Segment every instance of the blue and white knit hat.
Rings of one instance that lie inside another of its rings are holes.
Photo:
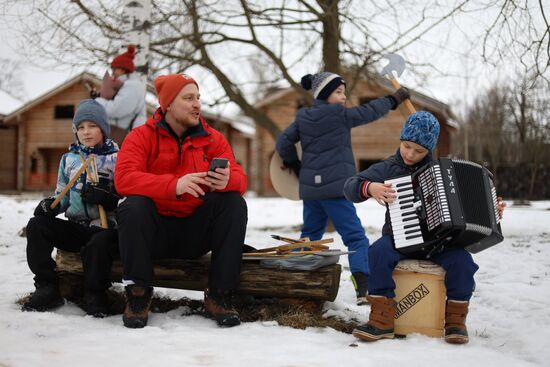
[[[338,86],[347,84],[345,81],[340,75],[329,72],[323,72],[315,74],[308,74],[302,77],[301,82],[302,87],[306,90],[312,90],[313,96],[315,99],[326,100]]]
[[[80,102],[73,118],[73,129],[75,133],[80,123],[84,121],[91,121],[97,124],[103,133],[105,139],[109,138],[110,134],[110,126],[108,122],[107,114],[105,108],[99,103],[93,99],[85,99]]]
[[[419,111],[410,115],[403,127],[401,131],[400,138],[401,141],[405,140],[413,142],[422,146],[431,151],[435,148],[440,132],[440,125],[435,116],[428,112],[423,111]]]

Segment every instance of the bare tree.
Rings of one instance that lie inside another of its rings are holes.
[[[505,133],[506,119],[506,107],[508,96],[506,89],[497,85],[492,87],[484,94],[478,98],[470,110],[466,120],[468,127],[466,130],[469,135],[468,140],[472,143],[468,146],[470,150],[469,155],[473,161],[482,162],[487,162],[495,174],[502,159],[503,147],[506,137]]]
[[[526,72],[536,77],[544,77],[550,65],[550,25],[547,14],[550,10],[546,1],[546,8],[543,0],[525,0],[521,1],[511,0],[493,2],[498,7],[498,11],[492,20],[482,40],[483,50],[482,54],[485,60],[492,62],[494,60],[512,60],[517,57],[523,65]]]
[[[502,166],[506,173],[495,178],[513,191],[518,198],[531,199],[536,197],[536,184],[540,184],[539,173],[543,170],[550,170],[548,163],[550,159],[550,111],[547,106],[550,102],[550,95],[545,81],[537,76],[536,71],[527,74],[519,75],[514,79],[500,82],[494,85],[486,91],[480,94],[467,114],[466,123],[467,129],[462,129],[462,133],[467,133],[470,144],[468,153],[472,160],[480,162],[486,162],[495,176]]]
[[[457,17],[474,12],[500,9],[500,2],[485,2],[471,0],[404,2],[345,0],[153,0],[152,4],[150,54],[151,58],[150,75],[161,72],[182,72],[191,67],[199,67],[214,77],[223,93],[219,93],[213,103],[232,102],[273,136],[278,135],[279,129],[265,113],[254,106],[259,89],[275,86],[294,87],[306,101],[312,98],[299,87],[297,78],[307,71],[325,70],[341,73],[343,66],[354,73],[349,89],[353,89],[355,80],[373,70],[373,65],[388,51],[405,52],[429,33],[446,26],[458,24]],[[55,0],[4,0],[4,6],[29,6],[25,19],[20,20],[19,29],[25,40],[20,49],[30,57],[35,57],[39,49],[40,60],[77,66],[91,66],[103,64],[115,53],[124,35],[120,27],[122,0],[67,1]],[[261,60],[266,69],[273,71],[266,86],[264,78],[255,78],[253,59]],[[526,13],[520,9],[511,13],[509,17],[497,17],[492,30],[503,33],[499,25]],[[417,66],[417,71],[432,71],[437,69],[428,60],[417,60],[409,66]],[[492,43],[493,37],[486,37],[484,44],[489,51],[489,46],[501,47],[501,42]],[[548,40],[547,33],[537,35],[542,46]],[[538,56],[543,60],[547,55],[539,51]],[[529,9],[529,16],[534,17],[533,10]],[[492,55],[487,51],[485,55],[489,59]]]
[[[518,140],[515,146],[515,157],[520,164],[530,165],[530,173],[528,189],[526,193],[526,198],[533,198],[535,194],[535,185],[541,165],[547,162],[550,158],[550,112],[547,107],[550,102],[550,97],[547,86],[537,75],[536,71],[532,71],[531,73],[523,76],[512,86],[510,94],[512,97],[508,106],[509,115],[512,123]]]
[[[3,58],[0,58],[0,90],[17,99],[23,102],[26,98],[26,95],[20,75],[20,69],[19,64],[15,61]]]

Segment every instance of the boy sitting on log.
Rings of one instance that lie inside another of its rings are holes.
[[[87,313],[96,317],[101,317],[109,313],[109,305],[106,291],[110,286],[110,275],[113,258],[118,252],[114,215],[119,198],[113,186],[114,169],[119,147],[109,137],[110,130],[105,108],[91,98],[80,102],[74,117],[72,126],[76,136],[76,140],[60,160],[55,197],[49,197],[40,201],[27,225],[27,260],[30,270],[34,273],[35,291],[22,306],[22,311],[45,311],[57,308],[64,304],[59,288],[55,262],[52,258],[52,252],[54,248],[81,253],[84,270],[85,298],[85,309]],[[64,212],[68,220],[58,219],[57,215]],[[104,214],[102,223],[104,228],[100,227],[100,214]]]

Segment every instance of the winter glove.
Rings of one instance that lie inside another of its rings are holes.
[[[404,101],[410,97],[409,89],[402,87],[400,89],[396,91],[393,95],[387,96],[394,101],[391,109],[394,110]]]
[[[81,194],[82,199],[85,203],[98,205],[102,205],[106,211],[112,211],[117,207],[120,196],[116,192],[111,184],[109,180],[100,179],[99,183],[88,183],[85,187]]]
[[[105,99],[110,100],[114,99],[116,94],[123,84],[123,80],[109,76],[107,72],[104,77],[103,82],[100,89],[99,96]]]
[[[297,160],[293,162],[288,163],[290,162],[283,161],[283,164],[285,168],[289,169],[294,172],[297,177],[299,177],[299,175],[301,167],[301,162],[298,160]]]
[[[50,208],[51,204],[55,201],[55,197],[49,197],[40,201],[40,202],[34,211],[34,216],[43,216],[54,217],[58,215],[60,210],[60,205],[58,205],[53,209]]]

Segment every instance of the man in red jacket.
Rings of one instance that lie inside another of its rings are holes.
[[[247,179],[241,166],[236,162],[229,144],[222,134],[211,127],[200,116],[201,105],[198,83],[186,74],[160,75],[154,83],[161,106],[145,124],[134,129],[126,138],[119,152],[115,172],[115,183],[117,191],[126,198],[118,207],[119,242],[127,301],[123,317],[124,325],[131,328],[140,328],[146,325],[153,290],[151,286],[153,275],[152,259],[167,258],[193,259],[212,251],[208,287],[205,291],[205,308],[221,326],[234,326],[240,324],[240,319],[231,302],[232,292],[239,287],[240,266],[247,221],[247,207],[242,195],[246,191]],[[230,162],[226,168],[218,168],[209,172],[210,162],[215,158],[225,158]]]

